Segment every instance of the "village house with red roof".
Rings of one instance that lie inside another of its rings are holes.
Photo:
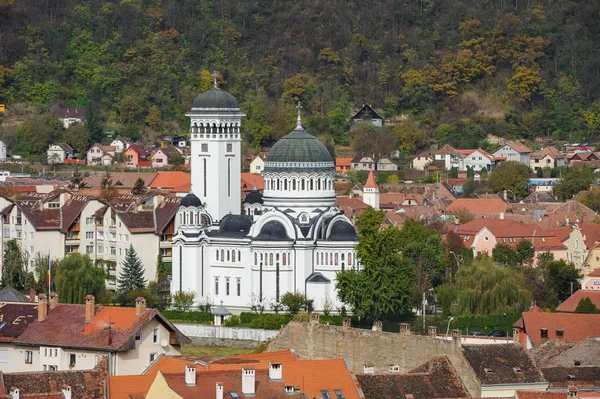
[[[529,167],[529,157],[532,152],[532,150],[523,144],[517,141],[508,141],[495,151],[493,153],[494,157],[501,159],[503,158],[507,161],[513,161],[521,163]]]

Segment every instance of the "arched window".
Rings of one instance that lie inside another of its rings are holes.
[[[264,260],[264,255],[261,251],[260,256],[260,261],[263,262]]]
[[[284,190],[288,190],[288,179],[284,179],[283,183],[284,187]]]
[[[232,262],[236,262],[236,251],[232,251]]]
[[[334,258],[335,258],[334,263],[336,265],[338,265],[339,261],[338,263],[338,253],[335,253]]]
[[[269,265],[272,266],[273,264],[273,253],[270,253],[269,256]]]
[[[282,265],[285,265],[283,266],[287,265],[287,258],[286,253],[283,253],[282,258]]]
[[[314,189],[314,179],[311,178],[310,181],[310,186],[309,188],[312,192]]]
[[[225,261],[224,255],[224,251],[222,248],[221,250],[221,261]]]
[[[216,260],[219,261],[219,251],[217,248],[216,253]]]
[[[353,265],[352,253],[348,253],[348,263],[349,265]]]
[[[238,258],[237,256],[238,262],[241,262],[241,253],[238,249]]]
[[[325,265],[329,264],[329,253],[325,253]]]
[[[305,189],[305,179],[302,179],[301,182],[301,190],[304,191]]]
[[[212,133],[217,133],[217,127],[215,123],[213,123],[212,126]]]
[[[333,266],[334,263],[332,262],[334,261],[333,254],[330,253],[330,266]]]
[[[341,271],[344,272],[345,270],[345,264],[346,263],[342,262],[341,267]]]
[[[320,257],[318,251],[316,254],[316,264],[319,265],[320,265]]]
[[[295,191],[296,189],[296,181],[294,178],[292,181],[292,190]]]
[[[324,264],[324,254],[325,253],[321,252],[320,257],[320,264],[324,265],[322,264]]]
[[[341,261],[344,261],[345,259],[345,255],[343,252],[341,255]]]
[[[321,178],[317,179],[317,190],[321,190],[321,179],[319,179]]]
[[[276,184],[277,190],[280,190],[280,180],[278,177],[276,180]]]
[[[254,253],[254,265],[256,266],[258,262],[258,254],[256,253]]]
[[[230,255],[231,257],[230,251],[231,250],[227,250],[227,261],[230,261]]]

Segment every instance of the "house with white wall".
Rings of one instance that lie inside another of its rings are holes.
[[[47,160],[49,164],[60,163],[64,163],[65,159],[73,158],[74,150],[70,145],[66,143],[57,143],[49,145],[47,152]]]
[[[412,168],[418,170],[424,170],[426,165],[430,164],[429,163],[433,162],[434,158],[426,152],[423,152],[414,157],[411,163]]]
[[[494,151],[493,155],[498,158],[505,158],[506,161],[512,161],[519,162],[529,167],[529,157],[532,152],[528,147],[521,143],[516,141],[510,141],[505,143],[498,149]]]
[[[107,359],[109,375],[141,374],[155,359],[162,355],[180,355],[180,345],[190,341],[157,310],[146,308],[145,298],[137,298],[135,308],[112,307],[96,306],[94,297],[90,295],[86,296],[85,305],[61,304],[55,294],[51,292],[49,301],[45,294],[40,294],[38,304],[6,304],[3,308],[10,316],[12,328],[0,331],[0,369],[4,372],[81,370],[93,369],[103,357]]]

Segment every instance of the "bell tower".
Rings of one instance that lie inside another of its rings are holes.
[[[186,114],[190,119],[191,155],[191,173],[192,191],[205,205],[208,213],[217,224],[227,214],[240,214],[241,208],[241,196],[240,192],[241,174],[241,118],[246,115],[241,113],[238,102],[233,95],[217,87],[217,72],[213,73],[214,87],[198,95],[193,102],[191,110]]]

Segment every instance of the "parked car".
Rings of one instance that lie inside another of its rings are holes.
[[[485,333],[477,331],[472,331],[467,335],[472,336],[488,336]]]
[[[494,330],[488,334],[488,336],[493,337],[507,337],[507,335],[505,331],[498,330]]]

